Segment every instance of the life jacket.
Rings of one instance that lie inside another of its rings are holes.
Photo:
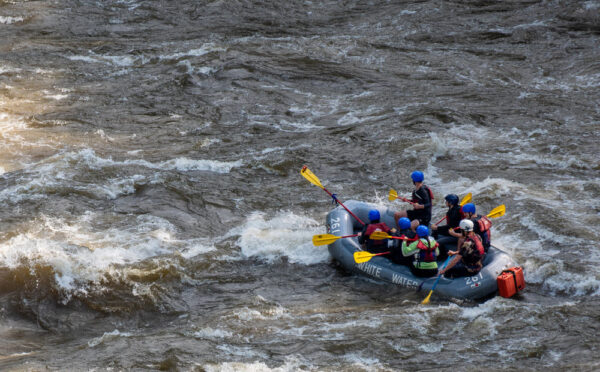
[[[490,247],[491,241],[491,231],[492,223],[490,219],[486,216],[479,216],[472,220],[478,227],[478,234],[481,238],[481,242],[486,249]]]
[[[421,262],[436,262],[436,257],[435,250],[439,245],[437,242],[433,245],[431,245],[431,242],[428,237],[427,244],[423,243],[423,239],[419,239],[417,247],[420,251],[418,255],[418,260]]]
[[[434,195],[430,188],[426,185],[424,184],[420,187],[426,190],[429,195],[432,205],[433,203]],[[416,191],[413,191],[412,201],[413,203],[417,203],[419,201],[417,197],[414,195],[416,195]]]
[[[428,193],[432,202],[433,202],[434,196],[434,195],[431,189],[426,185],[422,185],[422,187],[424,187]]]
[[[366,230],[365,235],[365,236],[370,237],[370,235],[376,231],[382,231],[388,233],[389,233],[390,230],[388,226],[383,222],[373,224],[369,224]],[[369,238],[367,242],[368,247],[383,246],[387,246],[387,239],[381,240],[373,240]]]
[[[471,255],[468,257],[463,257],[463,261],[468,268],[472,269],[476,268],[482,264],[482,260],[485,254],[485,250],[483,245],[478,235],[466,237],[465,242],[469,241],[474,243],[475,249],[471,251]]]

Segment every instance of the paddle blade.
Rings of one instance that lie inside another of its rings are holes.
[[[394,189],[390,189],[388,199],[390,201],[392,201],[398,198],[398,194],[397,193]]]
[[[370,239],[375,240],[381,240],[385,239],[392,238],[390,235],[382,231],[376,231],[372,233],[371,233],[369,237]]]
[[[314,235],[312,239],[313,245],[318,246],[324,245],[328,245],[332,243],[341,238],[340,236],[336,236],[331,234],[322,234],[318,235]]]
[[[468,194],[464,196],[460,203],[460,206],[463,206],[468,203],[471,202],[472,198],[472,193],[468,193]]]
[[[368,261],[372,259],[371,258],[375,256],[375,254],[369,252],[363,251],[356,251],[358,252],[354,252],[353,256],[356,263],[363,263]]]
[[[430,298],[433,292],[433,290],[430,290],[429,294],[427,296],[421,303],[421,304],[425,304],[424,305],[429,303],[430,302]]]
[[[306,165],[304,166],[303,166],[300,173],[305,178],[310,182],[315,185],[323,189],[323,187],[321,184],[319,179],[308,169]]]
[[[503,216],[505,213],[505,205],[500,205],[492,210],[487,216],[487,217],[494,218]]]

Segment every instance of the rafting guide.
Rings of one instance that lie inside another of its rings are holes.
[[[338,205],[326,217],[327,233],[313,236],[313,245],[327,245],[331,256],[343,266],[346,270],[404,287],[430,291],[422,303],[427,305],[434,291],[442,296],[473,300],[487,298],[499,293],[504,297],[512,297],[525,287],[521,269],[509,255],[491,244],[491,219],[503,216],[506,210],[504,205],[498,206],[485,216],[477,215],[471,192],[460,200],[456,194],[447,194],[444,199],[448,210],[443,218],[430,228],[433,193],[425,183],[422,171],[413,171],[411,177],[414,187],[411,200],[401,197],[393,188],[389,194],[389,201],[400,200],[412,205],[413,209],[397,211],[354,200],[344,202],[321,185],[320,181],[305,165],[301,171],[303,177],[329,194]],[[443,246],[436,240],[435,235],[443,242]],[[439,226],[446,219],[448,224]],[[487,250],[485,242],[489,242]]]

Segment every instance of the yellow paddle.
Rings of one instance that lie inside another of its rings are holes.
[[[361,263],[369,261],[373,257],[375,256],[388,254],[391,252],[377,253],[372,253],[365,251],[358,251],[353,254],[354,259],[356,263]],[[400,237],[392,236],[384,232],[380,231],[376,231],[370,235],[370,239],[376,240],[389,239],[395,239],[411,241],[417,240],[419,238],[411,239],[404,237]]]
[[[372,253],[365,251],[356,251],[358,252],[354,252],[353,256],[356,263],[363,263],[368,261],[372,259],[371,258],[375,256],[388,254],[391,252],[376,253]]]
[[[328,194],[339,204],[351,215],[359,222],[363,225],[366,224],[361,220],[352,212],[340,201],[330,192],[323,186],[317,176],[312,173],[305,164],[300,171],[301,175],[314,185],[315,185],[322,189]]]
[[[343,236],[338,236],[330,234],[322,234],[318,235],[314,235],[312,239],[312,241],[315,246],[328,245],[338,240],[339,239],[358,236],[358,234],[349,235]]]
[[[390,189],[388,197],[389,202],[390,201],[392,201],[396,199],[399,199],[403,201],[411,204],[415,204],[415,203],[403,197],[399,196],[395,190],[394,189]]]
[[[487,213],[487,217],[491,218],[495,218],[500,217],[504,215],[506,210],[505,205],[500,205],[492,210],[488,215]],[[451,229],[454,230],[459,229],[458,227]]]
[[[432,288],[429,293],[426,297],[421,303],[422,304],[428,304],[430,300],[430,298],[436,287],[442,275],[440,274],[438,274],[438,276]],[[444,269],[452,257],[453,256],[448,256],[441,269]]]
[[[461,207],[468,203],[472,200],[472,193],[468,193],[460,202],[460,204],[459,204]],[[448,217],[446,216],[443,218],[434,225],[438,225],[442,222]]]
[[[406,240],[417,240],[415,239],[411,239],[404,237],[392,236],[382,231],[374,231],[376,232],[371,233],[369,237],[370,239],[375,240],[391,239]]]
[[[487,217],[491,218],[495,218],[500,217],[504,215],[506,210],[505,205],[500,205],[492,210],[487,216]]]

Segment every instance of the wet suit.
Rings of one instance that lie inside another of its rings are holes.
[[[419,204],[423,205],[425,207],[422,209],[415,209],[407,211],[407,216],[411,221],[417,219],[421,225],[429,226],[431,220],[432,208],[432,202],[429,187],[423,184],[419,189],[412,192],[412,201]]]
[[[461,209],[460,205],[453,205],[446,213],[446,217],[447,225],[439,226],[433,233],[434,238],[436,238],[439,244],[440,252],[440,258],[444,260],[447,255],[447,250],[455,248],[458,242],[458,238],[450,235],[448,231],[452,228],[457,228],[462,218]]]

